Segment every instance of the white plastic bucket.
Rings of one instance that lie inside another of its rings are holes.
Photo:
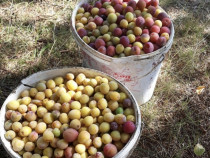
[[[76,5],[72,14],[71,21],[71,27],[72,33],[77,43],[81,49],[83,56],[83,66],[99,70],[104,72],[114,77],[120,81],[125,84],[125,86],[129,88],[134,95],[140,105],[145,103],[150,100],[152,96],[161,67],[163,61],[166,53],[168,52],[172,45],[174,34],[174,27],[172,23],[170,38],[165,46],[158,50],[148,54],[139,55],[131,56],[127,57],[115,58],[110,57],[98,52],[92,48],[87,45],[79,36],[75,28],[75,17],[78,9],[82,4],[86,2],[90,2],[92,0],[82,0]]]
[[[29,89],[29,87],[34,87],[37,82],[41,80],[45,80],[57,77],[58,76],[65,76],[65,74],[70,72],[76,75],[80,73],[84,73],[87,77],[94,77],[99,75],[100,76],[108,78],[110,80],[115,80],[118,84],[121,91],[127,94],[127,96],[131,99],[133,107],[135,112],[136,126],[136,130],[128,142],[124,147],[124,148],[117,153],[113,158],[128,158],[132,153],[139,141],[142,127],[141,124],[141,116],[140,109],[137,102],[132,94],[122,83],[110,76],[104,73],[91,69],[79,67],[73,67],[69,68],[60,68],[43,71],[38,72],[22,80],[20,85],[9,95],[3,104],[1,109],[0,116],[0,139],[4,148],[9,154],[12,158],[20,158],[22,157],[12,150],[11,143],[5,139],[4,135],[6,132],[4,128],[4,124],[6,119],[5,116],[6,110],[6,106],[9,101],[18,99],[20,94],[23,90]]]

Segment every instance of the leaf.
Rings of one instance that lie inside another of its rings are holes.
[[[204,90],[205,86],[199,86],[198,88],[197,86],[196,92],[199,96]]]

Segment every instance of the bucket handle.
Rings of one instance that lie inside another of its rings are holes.
[[[159,61],[155,64],[153,64],[154,66],[149,72],[137,79],[140,79],[146,76],[152,72],[156,67],[157,69],[157,66],[159,66],[165,58],[165,54],[162,54],[159,59]]]

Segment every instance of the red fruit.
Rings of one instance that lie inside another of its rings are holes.
[[[72,128],[68,128],[70,129],[66,129],[63,133],[63,137],[66,142],[72,142],[76,140],[78,136],[78,132],[74,129]]]
[[[120,45],[121,43],[124,47],[128,47],[130,43],[130,42],[127,36],[122,36],[120,39]]]
[[[83,5],[82,3],[82,7],[83,7],[85,11],[88,11],[88,9],[90,5],[88,3],[84,3]]]
[[[110,2],[110,0],[101,0],[101,2],[102,4],[106,2]]]
[[[80,29],[79,28],[78,33],[81,38],[87,35],[87,31],[84,29]]]
[[[170,29],[168,27],[164,26],[160,28],[160,34],[165,33],[165,32],[169,34],[170,34]]]
[[[160,47],[156,44],[154,44],[154,51],[158,50]]]
[[[149,34],[149,30],[147,29],[143,29],[142,34]]]
[[[160,31],[160,27],[156,25],[154,25],[150,28],[150,32],[154,32],[159,33]]]
[[[168,18],[168,15],[164,12],[162,12],[158,14],[157,19],[161,20],[161,22],[164,18]]]
[[[114,37],[115,36],[119,36],[118,37],[122,35],[122,30],[119,28],[115,28],[113,32]]]
[[[137,6],[142,12],[146,6],[146,2],[143,0],[139,0],[136,6]]]
[[[128,13],[126,12],[131,12],[132,13],[134,11],[132,7],[131,6],[127,6],[124,10],[124,14]]]
[[[88,9],[88,12],[92,12],[91,11],[93,7],[91,4]]]
[[[159,36],[159,38],[156,43],[157,43],[157,45],[161,47],[165,45],[167,41],[166,38],[161,36],[160,38]]]
[[[136,20],[136,26],[140,27],[144,25],[145,21],[145,19],[144,18],[140,16],[140,18],[139,16]]]
[[[126,36],[126,34],[128,30],[126,29],[122,29],[122,35]]]
[[[126,18],[125,17],[124,15],[119,15],[117,18],[116,24],[117,23],[119,25],[121,20]]]
[[[113,131],[118,129],[118,124],[115,122],[111,122],[110,127],[112,131],[113,129]]]
[[[150,35],[150,41],[154,43],[156,43],[159,37],[159,34],[155,32],[152,32]]]
[[[136,127],[134,123],[132,121],[128,121],[124,123],[123,126],[123,131],[126,133],[131,134],[135,131]]]
[[[135,11],[136,7],[136,1],[132,0],[128,2],[128,6],[131,6]]]
[[[159,4],[159,0],[151,0],[151,5],[155,7],[157,7]]]
[[[156,8],[153,6],[149,6],[148,8],[148,12],[152,15],[154,15],[156,11]]]
[[[74,150],[73,147],[67,147],[64,152],[65,158],[72,158],[73,154],[74,154]]]
[[[104,8],[100,8],[99,11],[99,16],[107,14],[106,13],[106,9]]]
[[[170,27],[171,25],[171,20],[168,18],[163,18],[162,21],[163,26]]]
[[[135,46],[131,48],[131,54],[134,55],[140,55],[141,50],[140,49],[138,46]]]
[[[111,144],[106,144],[103,149],[104,155],[109,158],[114,157],[117,153],[117,149],[115,145]]]
[[[96,1],[94,7],[97,7],[99,10],[102,6],[102,3],[100,1]]]
[[[131,99],[127,98],[128,99],[124,99],[123,102],[123,106],[124,108],[128,108],[132,106],[132,102]]]
[[[147,17],[149,18],[146,18],[145,23],[146,26],[150,28],[154,23],[154,21],[151,17]]]
[[[154,45],[150,42],[148,42],[144,44],[143,49],[145,53],[150,53],[154,51]]]
[[[94,21],[97,26],[101,26],[103,23],[103,19],[100,17],[96,17],[95,16]]]
[[[141,40],[140,36],[136,36],[136,41],[141,41]]]
[[[95,49],[95,44],[94,43],[90,43],[89,46],[94,49]]]
[[[147,7],[151,5],[151,0],[144,0],[146,4],[146,8]]]
[[[123,8],[121,4],[116,4],[114,7],[115,11],[119,13],[122,13]]]
[[[119,0],[112,0],[111,3],[112,6],[116,6],[115,5],[120,3]]]
[[[96,39],[95,44],[96,49],[97,49],[102,46],[105,46],[105,43],[103,39]]]
[[[109,46],[106,51],[106,54],[109,56],[113,57],[115,54],[115,47],[113,46]]]
[[[101,46],[97,49],[100,53],[105,54],[106,54],[106,47],[105,46]]]

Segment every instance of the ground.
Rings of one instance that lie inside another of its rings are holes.
[[[210,66],[210,0],[160,0],[161,6],[166,10],[173,20],[175,28],[175,35],[173,44],[163,64],[162,68],[153,97],[149,102],[141,106],[142,119],[144,123],[142,134],[138,145],[131,157],[133,158],[150,157],[173,158],[178,157],[191,158],[196,157],[193,151],[194,146],[198,143],[202,144],[206,150],[202,157],[205,158],[210,157],[210,94],[209,84]],[[48,69],[53,67],[70,66],[81,66],[82,62],[81,55],[69,29],[70,21],[70,17],[75,4],[74,0],[70,1],[64,0],[46,0],[40,1],[16,0],[10,1],[2,0],[0,3],[0,106],[10,92],[19,84],[21,79],[31,74],[44,69]],[[198,86],[205,86],[204,91],[200,94],[195,93]]]

